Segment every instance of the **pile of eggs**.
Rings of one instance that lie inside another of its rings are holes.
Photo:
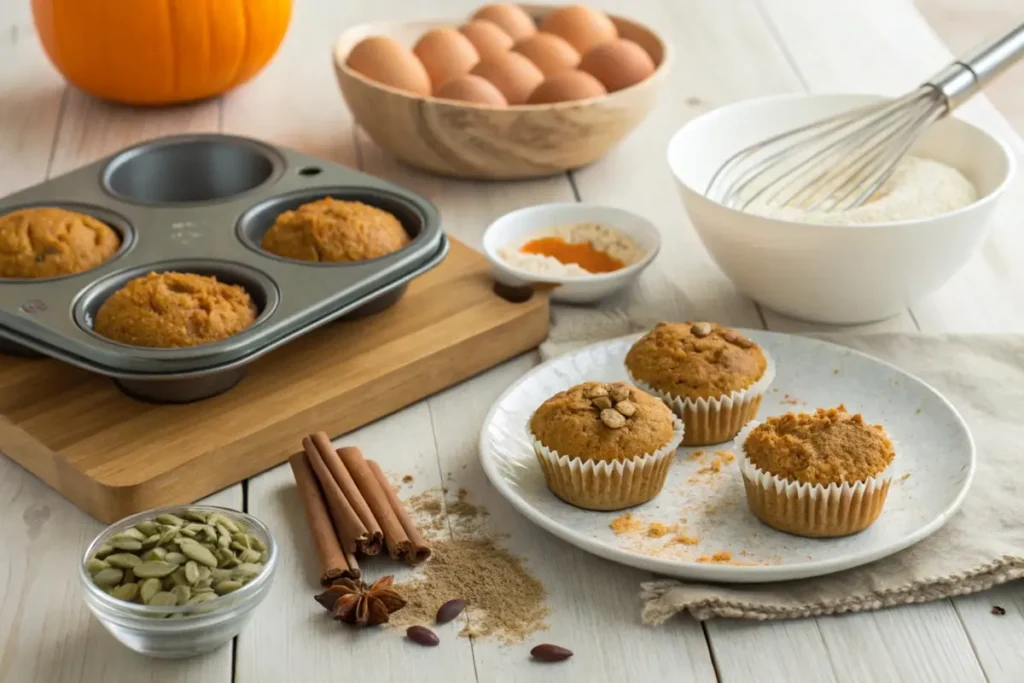
[[[420,96],[429,96],[496,107],[553,103],[587,99],[632,86],[649,77],[656,70],[651,56],[637,43],[619,37],[616,26],[605,13],[582,5],[563,6],[548,13],[538,25],[520,6],[511,4],[489,4],[478,9],[467,23],[459,27],[436,28],[426,32],[410,50],[388,36],[373,36],[360,41],[349,53],[346,66],[373,81]]]

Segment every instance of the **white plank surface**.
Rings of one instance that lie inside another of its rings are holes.
[[[365,661],[382,680],[493,681],[578,680],[582,681],[673,680],[722,681],[1018,681],[1024,668],[1024,592],[1015,584],[975,596],[876,613],[782,623],[694,622],[683,617],[655,630],[640,626],[636,596],[643,573],[593,558],[537,530],[500,500],[485,500],[493,527],[547,585],[553,611],[550,631],[533,640],[563,643],[577,652],[571,663],[549,668],[528,662],[526,646],[502,647],[490,642],[447,637],[435,651],[412,647],[397,632],[359,633],[333,623],[312,600],[316,569],[287,466],[249,480],[247,509],[272,526],[285,551],[274,589],[236,645],[187,663],[146,661],[121,647],[89,616],[70,568],[100,526],[7,459],[0,459],[0,587],[0,681],[184,681],[204,683],[345,679]],[[640,286],[600,309],[557,309],[556,322],[578,315],[607,315],[611,331],[625,319],[619,311],[653,301],[681,316],[710,317],[727,323],[798,332],[821,328],[763,311],[737,293],[714,266],[687,223],[664,159],[665,143],[678,126],[700,111],[745,97],[800,89],[899,92],[940,67],[950,54],[909,4],[880,0],[745,0],[688,2],[606,0],[594,3],[658,27],[677,48],[677,63],[660,105],[645,124],[606,159],[572,175],[581,199],[622,206],[646,215],[663,229],[665,249]],[[260,77],[221,100],[162,110],[137,110],[105,104],[63,87],[34,39],[27,2],[0,0],[0,195],[10,192],[140,140],[170,133],[219,130],[257,137],[356,166],[420,191],[440,207],[447,231],[474,246],[488,222],[511,209],[540,202],[573,200],[573,186],[566,176],[520,183],[474,183],[440,179],[397,164],[355,130],[335,85],[329,57],[335,35],[356,22],[387,17],[465,16],[478,2],[445,0],[374,3],[299,2],[282,51]],[[413,491],[446,485],[485,498],[489,487],[477,464],[476,441],[483,414],[502,389],[537,361],[529,354],[345,437],[392,471],[414,474]],[[1024,331],[1024,274],[1014,264],[1024,248],[1018,217],[1024,212],[1024,187],[1020,180],[1004,203],[991,239],[965,270],[938,294],[905,314],[865,330]],[[1024,151],[1024,143],[983,98],[960,112]],[[243,503],[240,485],[214,496],[217,502],[235,507]],[[1004,617],[989,613],[995,603],[1008,610]]]

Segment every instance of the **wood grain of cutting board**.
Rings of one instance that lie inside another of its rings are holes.
[[[547,296],[539,293],[518,304],[495,295],[484,257],[453,239],[448,257],[439,267],[412,282],[405,296],[391,309],[362,320],[329,324],[253,362],[240,385],[220,396],[186,405],[152,405],[125,396],[110,379],[52,360],[0,356],[0,450],[100,521],[111,522],[138,511],[162,505],[191,502],[285,461],[309,431],[323,430],[335,437],[378,419],[534,347],[547,336],[549,317]]]

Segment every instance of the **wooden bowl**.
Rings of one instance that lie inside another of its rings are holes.
[[[627,19],[610,14],[622,37],[635,41],[649,53],[657,66],[653,76],[631,87],[588,100],[539,105],[521,105],[498,108],[413,95],[370,80],[344,65],[350,51],[360,40],[373,35],[388,35],[410,48],[425,31],[441,26],[459,26],[467,20],[367,23],[350,28],[339,37],[334,49],[335,72],[344,98],[356,121],[382,149],[408,164],[441,175],[470,179],[520,179],[547,176],[584,166],[598,160],[642,122],[655,103],[673,56],[670,48],[652,30]],[[523,5],[538,20],[554,7]]]

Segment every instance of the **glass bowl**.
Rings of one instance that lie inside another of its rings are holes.
[[[270,589],[277,564],[278,546],[269,529],[257,519],[245,513],[223,507],[206,505],[180,505],[152,509],[125,518],[109,526],[90,543],[80,562],[79,576],[84,585],[86,604],[102,625],[122,644],[138,653],[158,658],[186,658],[214,650],[232,640],[248,622],[254,609],[263,601]],[[263,571],[255,578],[237,590],[199,604],[174,606],[157,606],[132,603],[113,597],[94,583],[86,567],[87,560],[112,537],[130,527],[164,513],[181,516],[190,511],[216,513],[246,525],[246,532],[258,538],[266,546],[267,558]]]

